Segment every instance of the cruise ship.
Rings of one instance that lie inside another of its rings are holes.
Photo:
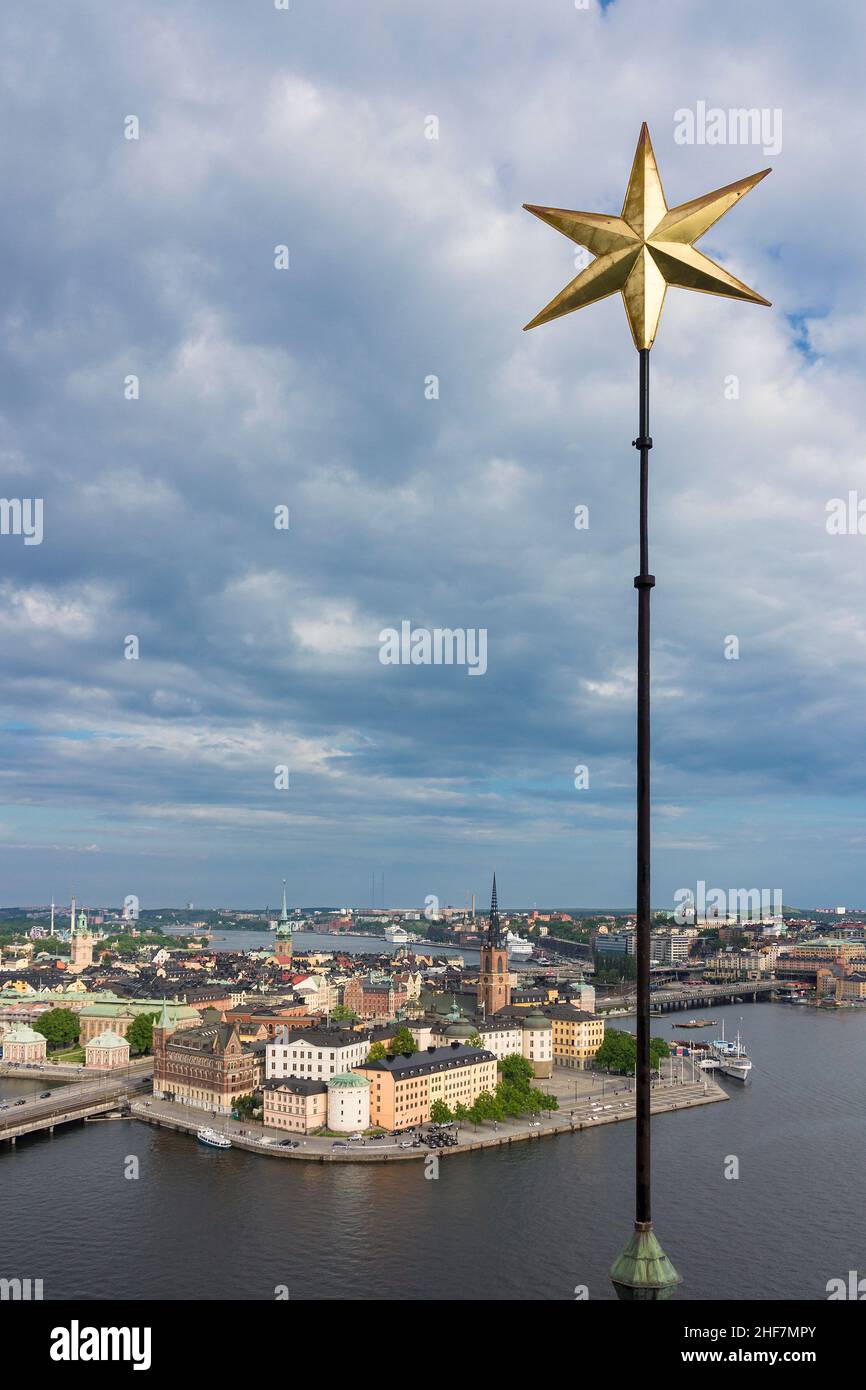
[[[507,946],[509,955],[520,958],[524,958],[532,955],[534,948],[533,944],[528,940],[509,930],[504,935],[504,941]]]

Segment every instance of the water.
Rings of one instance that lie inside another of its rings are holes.
[[[380,937],[357,935],[336,935],[299,930],[292,934],[293,952],[298,953],[317,951],[352,955],[383,954],[394,955],[400,950],[412,948],[412,939],[403,946],[389,942]],[[233,930],[229,931],[215,931],[213,937],[206,942],[207,947],[218,952],[236,952],[266,949],[273,951],[275,947],[275,932]],[[472,948],[463,948],[456,944],[417,945],[417,953],[430,956],[462,956],[466,962],[479,960],[479,950]],[[184,935],[188,932],[171,930],[168,935]]]
[[[625,1123],[442,1161],[439,1180],[425,1180],[423,1164],[333,1166],[272,1161],[239,1151],[209,1151],[188,1138],[127,1120],[76,1126],[0,1148],[4,1267],[0,1275],[44,1278],[46,1298],[271,1299],[280,1284],[299,1299],[571,1299],[577,1285],[588,1285],[590,1298],[612,1298],[606,1270],[631,1231],[634,1125]],[[731,1100],[654,1120],[654,1214],[657,1233],[686,1281],[680,1297],[700,1299],[825,1299],[827,1279],[866,1269],[862,1216],[866,1203],[866,1136],[862,1120],[866,1067],[866,1011],[834,1014],[776,1004],[716,1007],[706,1016],[725,1020],[729,1037],[740,1027],[755,1065],[750,1087],[722,1082]],[[669,1016],[653,1021],[653,1031],[669,1039],[677,1033]],[[739,1159],[739,1180],[723,1177],[730,1155]],[[137,1181],[123,1177],[129,1156],[141,1166]]]

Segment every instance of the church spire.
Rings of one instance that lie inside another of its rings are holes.
[[[494,870],[492,889],[491,907],[487,935],[487,945],[494,947],[501,946],[502,942],[500,921],[497,900],[496,877]]]
[[[284,878],[282,882],[282,905],[279,919],[280,923],[288,923],[286,891],[286,879]]]

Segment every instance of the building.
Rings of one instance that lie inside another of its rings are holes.
[[[862,941],[833,938],[814,938],[810,940],[781,947],[776,962],[776,975],[781,978],[815,979],[819,968],[828,968],[835,965],[860,969],[866,968],[866,947]]]
[[[496,878],[494,872],[490,914],[488,927],[480,953],[478,996],[479,1011],[487,1018],[511,1003],[511,991],[508,967],[508,950],[503,937],[499,916],[497,901]]]
[[[367,1078],[357,1073],[345,1073],[333,1077],[327,1084],[327,1123],[329,1130],[341,1133],[362,1132],[370,1127],[371,1117],[371,1084]]]
[[[394,1017],[398,1010],[407,1002],[408,994],[405,988],[396,984],[389,976],[372,973],[365,976],[359,976],[348,981],[343,992],[343,1004],[362,1019],[378,1019],[386,1020]]]
[[[288,1076],[271,1078],[264,1081],[262,1088],[263,1110],[263,1123],[265,1127],[280,1129],[295,1133],[308,1134],[326,1125],[328,1111],[327,1089],[323,1080]]]
[[[292,967],[292,930],[287,911],[286,892],[286,881],[284,878],[282,889],[282,905],[277,927],[275,947],[275,958],[281,967],[288,969]]]
[[[422,1053],[392,1056],[355,1068],[370,1081],[370,1123],[392,1131],[408,1129],[429,1121],[431,1108],[435,1100],[441,1100],[453,1111],[456,1105],[470,1106],[483,1091],[494,1093],[497,1082],[497,1064],[494,1055],[486,1050],[463,1046],[456,1040],[447,1048],[430,1047]]]
[[[549,1078],[553,1072],[552,1022],[536,1008],[525,1011],[514,1006],[510,1006],[489,1019],[471,1019],[460,1013],[455,1004],[450,1013],[436,1023],[433,1030],[433,1042],[444,1049],[456,1042],[471,1047],[473,1038],[480,1038],[482,1047],[498,1060],[515,1055],[523,1056],[531,1062],[535,1076],[539,1078]]]
[[[2,1037],[2,1053],[4,1062],[17,1063],[29,1063],[46,1061],[47,1043],[44,1036],[25,1023],[17,1023]]]
[[[82,911],[76,920],[75,905],[75,900],[73,896],[70,921],[70,937],[71,955],[69,969],[71,973],[78,973],[92,966],[94,937],[88,927],[86,914]]]
[[[129,1067],[130,1047],[126,1039],[110,1030],[106,1030],[89,1041],[85,1049],[85,1064],[87,1068],[104,1069],[112,1069]]]
[[[523,1056],[532,1064],[534,1075],[538,1078],[550,1078],[553,1072],[553,1038],[552,1021],[536,1009],[530,1011],[524,1020],[522,1030]]]
[[[170,1032],[197,1027],[201,1025],[201,1015],[195,1008],[188,1005],[156,999],[136,1000],[124,1000],[107,995],[101,997],[99,1002],[85,1003],[78,1012],[80,1027],[80,1041],[83,1046],[107,1029],[124,1038],[134,1020],[140,1014],[160,1016],[164,1010]]]
[[[636,931],[628,930],[611,932],[600,929],[594,934],[592,943],[595,954],[599,957],[628,955],[636,956]]]
[[[866,973],[853,970],[849,967],[835,967],[833,971],[819,966],[816,973],[817,998],[838,1003],[847,1003],[862,1002],[866,997]]]
[[[153,1096],[224,1114],[230,1113],[237,1097],[251,1094],[261,1088],[264,1077],[264,1044],[243,1045],[236,1027],[223,1021],[173,1032],[165,1009],[153,1029]]]
[[[679,929],[675,928],[661,928],[652,931],[650,937],[651,961],[661,964],[674,964],[688,959],[692,943],[697,939],[698,933],[694,928]]]
[[[283,1027],[266,1047],[266,1079],[293,1076],[312,1078],[325,1081],[337,1075],[346,1073],[366,1059],[370,1046],[370,1036],[347,1029],[308,1028],[293,1034],[288,1027]]]
[[[586,1069],[591,1066],[595,1056],[604,1041],[605,1024],[602,1018],[568,1004],[557,1004],[548,1007],[543,1011],[552,1024],[553,1057],[555,1065],[575,1069]]]

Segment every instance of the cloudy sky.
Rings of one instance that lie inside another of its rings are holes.
[[[745,2],[521,0],[289,0],[128,0],[39,9],[14,0],[0,21],[2,140],[0,439],[3,496],[44,500],[43,543],[0,536],[3,677],[0,902],[113,901],[135,892],[143,903],[273,904],[286,874],[291,902],[370,905],[374,873],[390,904],[485,898],[494,865],[506,904],[626,905],[632,902],[637,361],[619,296],[524,335],[521,327],[575,274],[574,245],[520,209],[523,201],[619,213],[640,123],[648,120],[670,206],[772,164],[774,172],[707,235],[700,247],[774,302],[772,310],[671,290],[653,355],[654,904],[691,885],[782,888],[786,904],[865,902],[866,534],[828,534],[827,501],[866,493],[863,433],[864,21],[857,7]],[[379,632],[401,625],[487,630],[487,668],[382,665]],[[697,107],[780,111],[782,146],[678,143],[677,112]],[[589,768],[589,788],[574,789],[575,765]],[[589,506],[589,529],[573,526],[578,505]]]

